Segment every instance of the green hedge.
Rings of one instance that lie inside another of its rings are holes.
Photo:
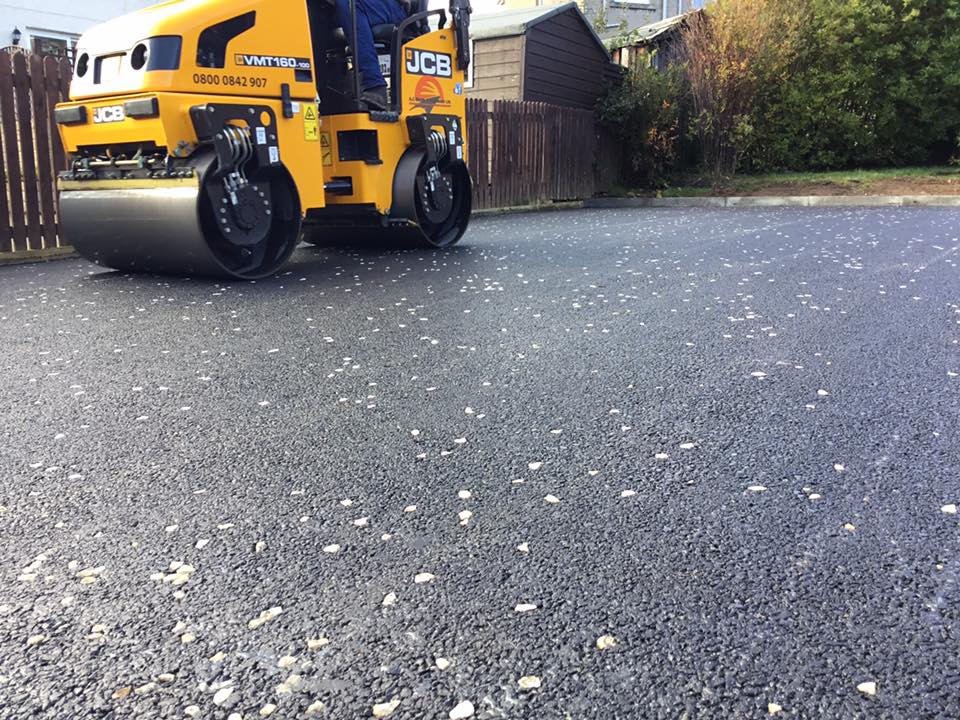
[[[726,62],[720,54],[741,43],[741,56],[763,58],[752,65],[727,61],[733,73],[746,66],[755,86],[749,112],[736,116],[749,133],[742,133],[742,146],[734,148],[739,172],[798,171],[943,163],[960,155],[960,0],[789,0],[717,0],[707,9],[706,24],[717,32],[718,64]],[[694,134],[691,100],[684,77],[685,65],[664,75],[644,66],[632,72],[621,86],[611,89],[598,108],[599,116],[625,145],[625,183],[657,186],[692,164],[677,148]],[[737,37],[737,14],[764,12],[776,13],[769,38]],[[768,53],[782,53],[771,61]],[[698,136],[704,141],[703,125]],[[715,107],[723,108],[723,97]]]
[[[752,145],[742,164],[749,170],[800,170],[932,163],[945,161],[955,154],[957,135],[960,128],[960,0],[809,0],[807,21],[799,28],[799,52],[787,81],[764,89],[757,98],[753,124],[755,131]]]

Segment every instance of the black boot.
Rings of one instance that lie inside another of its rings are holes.
[[[379,110],[383,111],[388,109],[389,105],[389,101],[386,86],[381,86],[361,91],[361,100],[367,104],[369,110]]]

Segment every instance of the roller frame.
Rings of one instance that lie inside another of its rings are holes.
[[[229,237],[216,229],[216,211],[224,194],[222,183],[224,177],[235,170],[230,143],[222,128],[231,121],[242,120],[249,128],[256,162],[248,188],[270,201],[270,174],[283,172],[278,149],[271,155],[270,146],[277,147],[275,114],[269,106],[208,103],[191,107],[190,116],[203,148],[186,161],[193,172],[192,178],[159,178],[72,181],[61,180],[61,221],[67,238],[81,255],[99,264],[119,270],[257,279],[274,273],[291,254],[296,242],[278,252],[260,268],[230,267],[222,261],[213,246],[251,247],[251,263],[264,262],[264,247],[257,247],[255,241],[230,243]],[[211,207],[212,221],[201,213],[204,192]],[[294,217],[300,216],[295,186],[287,177],[295,202]],[[272,232],[274,217],[271,213],[267,233]],[[261,123],[264,116],[270,123]]]

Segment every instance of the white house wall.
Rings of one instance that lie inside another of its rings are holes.
[[[30,0],[30,2],[0,2],[0,48],[13,44],[12,35],[15,27],[22,33],[20,46],[30,49],[33,35],[74,41],[83,32],[92,26],[109,19],[155,3],[158,0]]]

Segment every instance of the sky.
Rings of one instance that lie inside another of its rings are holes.
[[[471,4],[473,11],[473,15],[489,14],[500,10],[503,6],[498,3],[497,0],[471,0]],[[429,9],[447,9],[449,6],[449,0],[429,0],[428,5]]]

